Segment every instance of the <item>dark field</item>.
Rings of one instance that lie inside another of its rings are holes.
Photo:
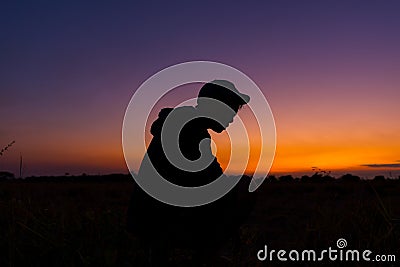
[[[336,241],[340,238],[346,238],[349,249],[371,250],[375,254],[395,254],[397,262],[377,264],[376,262],[367,266],[399,266],[400,258],[399,248],[400,240],[400,182],[397,180],[347,182],[342,181],[308,182],[297,181],[287,182],[265,182],[257,192],[258,197],[256,205],[251,215],[241,229],[236,251],[232,240],[226,243],[219,251],[220,258],[214,261],[213,265],[237,266],[344,266],[339,262],[299,263],[259,262],[256,253],[266,245],[271,249],[317,249],[336,248]],[[127,232],[125,228],[126,212],[134,182],[28,182],[6,181],[0,183],[0,266],[146,266],[146,253],[141,243]],[[175,248],[170,251],[170,262],[177,266],[187,266],[192,251],[182,248]],[[346,264],[346,266],[366,266],[365,262]]]

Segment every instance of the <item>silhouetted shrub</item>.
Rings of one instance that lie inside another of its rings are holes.
[[[360,181],[360,177],[358,176],[357,176],[350,174],[347,174],[343,175],[340,179],[341,181],[345,181],[352,182]]]
[[[269,176],[268,176],[266,180],[269,182],[277,182],[278,181],[276,177],[277,176],[271,175]]]
[[[310,181],[310,177],[307,175],[303,175],[300,180],[303,182],[309,182]]]
[[[5,171],[1,171],[0,174],[0,181],[3,180],[5,180],[14,179],[15,177],[13,173]]]
[[[373,180],[376,181],[385,181],[385,177],[382,175],[377,175],[379,176],[375,176]]]
[[[292,175],[283,175],[285,176],[281,176],[279,179],[279,181],[284,182],[292,182],[294,179]]]
[[[326,175],[321,178],[323,182],[324,181],[334,181],[335,179],[335,178],[329,175]]]

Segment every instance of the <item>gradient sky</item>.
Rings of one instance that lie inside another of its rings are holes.
[[[23,175],[99,173],[127,172],[121,146],[121,128],[125,109],[136,88],[157,71],[174,64],[192,60],[209,60],[228,64],[244,72],[260,86],[268,100],[275,117],[278,142],[273,172],[310,172],[313,166],[336,172],[376,171],[386,175],[391,171],[393,175],[400,176],[400,48],[400,3],[396,1],[267,1],[263,4],[203,1],[197,3],[164,1],[136,4],[132,2],[102,1],[92,4],[81,1],[2,1],[0,8],[0,113],[1,117],[0,146],[4,147],[13,140],[17,141],[0,159],[0,169],[18,173],[20,153],[24,160]]]

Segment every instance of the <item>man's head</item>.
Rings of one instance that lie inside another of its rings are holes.
[[[198,106],[197,107],[203,115],[211,119],[210,127],[209,128],[217,132],[221,132],[227,128],[241,107],[249,102],[250,98],[249,96],[239,92],[232,82],[224,80],[215,80],[205,84],[199,91],[197,102]]]

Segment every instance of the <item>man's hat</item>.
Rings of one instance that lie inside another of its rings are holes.
[[[248,103],[250,99],[248,95],[241,93],[238,90],[234,85],[234,84],[226,80],[214,80],[207,83],[200,89],[198,96],[199,98],[203,97],[215,99],[225,103],[230,106],[234,106],[238,105],[241,106]]]

